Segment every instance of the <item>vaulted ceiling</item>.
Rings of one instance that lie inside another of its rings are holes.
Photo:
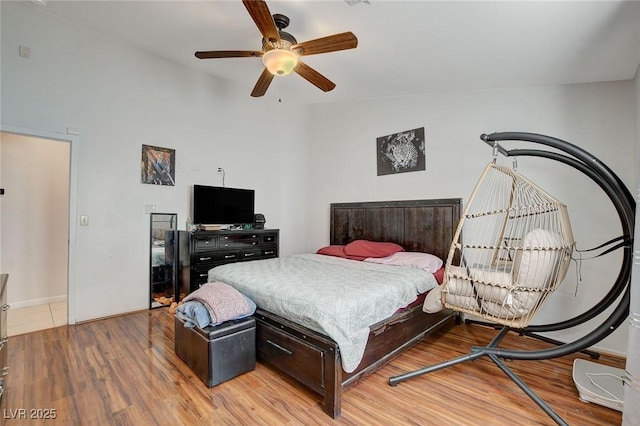
[[[407,1],[373,0],[349,5],[345,0],[267,1],[271,13],[281,13],[291,18],[287,30],[301,42],[351,30],[358,38],[358,48],[306,57],[304,62],[337,84],[333,91],[324,93],[297,75],[276,77],[263,99],[272,101],[280,96],[298,103],[335,102],[410,95],[442,91],[597,82],[633,79],[640,62],[640,1]],[[26,5],[89,29],[97,31],[136,47],[211,74],[239,86],[248,96],[264,67],[259,57],[198,60],[193,53],[199,50],[260,50],[262,36],[241,1],[165,1],[41,1],[24,1]]]

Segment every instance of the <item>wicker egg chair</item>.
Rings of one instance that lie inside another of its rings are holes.
[[[565,277],[571,258],[574,242],[566,206],[516,171],[492,162],[486,167],[467,204],[465,211],[456,231],[446,264],[442,301],[445,307],[514,328],[526,327],[547,297],[552,293]]]
[[[618,176],[594,156],[573,144],[550,136],[519,132],[481,134],[481,139],[493,148],[494,161],[486,167],[468,202],[455,234],[446,264],[444,283],[440,288],[442,304],[449,309],[480,318],[482,322],[500,330],[487,346],[473,346],[469,354],[389,378],[389,384],[394,387],[401,382],[485,356],[493,362],[559,425],[568,424],[510,369],[503,360],[538,360],[555,358],[578,352],[597,358],[599,354],[587,349],[615,331],[628,317],[630,301],[630,280],[633,261],[633,236],[636,204],[633,197]],[[580,171],[596,183],[611,200],[622,226],[622,235],[590,250],[603,249],[599,256],[623,249],[619,273],[607,294],[586,311],[572,318],[554,323],[528,325],[541,305],[565,278],[574,246],[574,241],[566,206],[514,170],[494,164],[499,153],[506,157],[531,156],[557,161]],[[536,333],[569,329],[592,320],[613,306],[613,310],[588,333],[574,341],[560,342]],[[509,331],[537,338],[556,346],[545,349],[524,351],[498,347]],[[525,141],[552,147],[554,151],[531,149],[505,149],[498,141]],[[475,320],[464,319],[469,323],[479,323]]]

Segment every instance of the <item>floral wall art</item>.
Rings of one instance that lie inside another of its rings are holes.
[[[409,172],[425,170],[426,166],[426,161],[424,127],[414,129],[376,138],[377,160],[377,176]]]

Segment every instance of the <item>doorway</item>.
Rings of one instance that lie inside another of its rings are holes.
[[[72,155],[73,141],[62,139],[60,135],[26,130],[12,131],[3,126],[0,145],[0,185],[5,191],[0,197],[0,266],[2,273],[9,273],[8,302],[12,307],[8,313],[9,334],[18,334],[72,323],[70,300],[72,262],[70,255],[71,217]]]

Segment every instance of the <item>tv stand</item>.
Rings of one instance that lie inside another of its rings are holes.
[[[178,231],[178,242],[175,255],[178,270],[176,275],[179,300],[197,289],[203,284],[207,282],[209,270],[213,267],[229,263],[271,258],[278,257],[279,247],[279,229],[253,229],[249,230],[235,229],[233,230],[199,231]]]

